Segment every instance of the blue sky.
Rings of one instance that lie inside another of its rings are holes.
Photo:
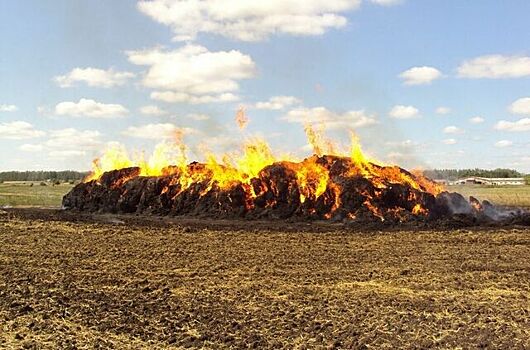
[[[328,136],[347,145],[348,129],[358,133],[364,148],[372,157],[410,167],[462,168],[475,167],[511,167],[530,173],[530,23],[527,19],[530,3],[523,0],[500,1],[420,0],[273,0],[253,5],[245,1],[156,0],[152,1],[9,1],[0,3],[0,170],[47,169],[89,169],[91,160],[101,154],[109,143],[121,142],[128,148],[150,152],[157,143],[182,130],[190,147],[190,158],[200,159],[204,147],[218,152],[231,151],[244,139],[257,135],[264,138],[280,153],[290,152],[299,156],[310,155],[303,129],[306,123],[325,127]],[[239,106],[244,106],[251,123],[242,132],[233,121]]]

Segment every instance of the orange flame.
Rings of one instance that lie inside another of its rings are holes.
[[[303,204],[307,201],[314,204],[322,195],[331,207],[324,217],[329,218],[341,205],[341,187],[331,180],[329,168],[317,157],[310,157],[302,162],[294,163],[292,158],[276,157],[265,140],[257,138],[251,138],[246,140],[238,154],[225,154],[219,157],[210,152],[205,153],[206,164],[188,164],[187,149],[182,132],[178,132],[172,141],[159,143],[148,158],[143,153],[130,156],[125,148],[119,145],[111,145],[100,158],[94,160],[92,172],[85,181],[98,180],[105,172],[135,166],[139,168],[139,176],[157,176],[177,174],[171,181],[178,183],[182,192],[195,183],[207,181],[207,186],[202,191],[201,195],[205,195],[215,187],[225,190],[230,189],[237,185],[242,185],[246,194],[246,198],[256,198],[262,190],[253,186],[252,179],[256,178],[264,168],[276,162],[285,160],[288,168],[294,172],[300,195],[299,201]],[[426,192],[435,195],[441,192],[444,188],[418,173],[409,173],[396,166],[383,166],[368,157],[363,153],[358,137],[352,133],[350,157],[352,166],[347,169],[348,176],[361,177],[370,181],[376,191],[373,195],[365,191],[363,197],[364,206],[375,216],[384,221],[385,215],[376,204],[379,199],[379,190],[398,184],[405,185],[420,192]],[[308,124],[304,127],[309,143],[318,157],[325,154],[338,155],[338,147],[324,136],[324,130],[322,126],[317,129]],[[236,121],[242,130],[247,124],[248,120],[242,107],[236,115]],[[415,215],[427,215],[429,211],[420,204],[416,204],[409,212]],[[353,220],[359,213],[343,213]],[[402,216],[401,209],[395,208],[396,215]],[[249,201],[248,208],[253,205]]]
[[[320,156],[324,154],[329,154],[331,155],[338,154],[337,148],[333,142],[329,140],[324,137],[324,128],[323,124],[320,124],[320,128],[316,129],[310,124],[305,124],[304,128],[309,144],[312,146],[314,154]]]

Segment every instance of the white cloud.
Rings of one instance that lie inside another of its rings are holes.
[[[443,131],[444,133],[449,134],[459,134],[464,133],[464,130],[455,126],[448,126],[443,129]]]
[[[385,146],[388,148],[388,152],[383,159],[385,161],[392,164],[398,164],[409,167],[415,167],[419,165],[417,161],[417,154],[423,149],[425,149],[426,145],[409,139],[408,140],[398,141],[389,141],[385,142]]]
[[[453,138],[449,138],[451,139],[444,139],[442,142],[447,145],[452,145],[457,144],[457,140]]]
[[[525,115],[530,115],[530,97],[524,97],[526,98],[521,98],[512,103],[509,108],[509,111],[514,114]]]
[[[528,76],[530,76],[530,57],[526,56],[514,56],[492,55],[484,55],[464,62],[458,67],[457,71],[459,76],[465,78],[488,78],[492,79],[509,78],[518,78]]]
[[[435,111],[436,114],[442,115],[446,115],[450,113],[451,113],[451,109],[449,107],[439,106]]]
[[[385,143],[386,145],[391,147],[394,149],[398,148],[405,149],[409,149],[417,147],[421,145],[419,143],[409,139],[402,141],[388,141]]]
[[[72,128],[68,128],[50,131],[50,137],[43,145],[49,150],[59,152],[74,151],[83,152],[83,154],[90,150],[97,150],[101,148],[102,144],[100,132],[92,130],[79,130]]]
[[[526,171],[528,174],[530,167],[530,157],[526,156],[524,156],[517,159],[510,163],[510,167],[523,167],[527,169]]]
[[[391,164],[398,165],[402,167],[413,169],[420,169],[425,167],[425,164],[419,161],[417,157],[414,153],[408,152],[391,151],[386,154],[386,156],[383,156],[382,159],[386,164]]]
[[[389,115],[391,118],[400,119],[408,119],[415,118],[419,117],[419,110],[413,106],[396,105],[390,110]]]
[[[92,87],[98,87],[109,88],[124,85],[129,79],[134,77],[135,74],[128,72],[124,72],[114,71],[113,69],[105,70],[88,67],[86,68],[75,68],[65,75],[58,76],[54,77],[54,80],[60,87],[65,88],[74,86],[76,82],[83,82]]]
[[[504,131],[519,132],[526,131],[530,131],[530,118],[523,118],[519,120],[515,122],[514,122],[503,120],[499,121],[495,126],[495,129]]]
[[[422,85],[429,84],[433,81],[442,77],[442,73],[437,69],[433,67],[423,66],[421,67],[413,67],[401,73],[399,77],[404,80],[404,85]]]
[[[210,118],[210,116],[205,114],[191,113],[193,114],[188,114],[187,117],[188,118],[192,119],[196,121],[202,121],[209,120]]]
[[[90,156],[99,151],[105,146],[101,139],[101,135],[99,131],[91,130],[79,130],[72,128],[64,129],[56,130],[50,133],[50,139],[44,143],[50,157],[59,158],[74,158],[84,156]]]
[[[16,105],[0,104],[0,112],[14,112],[18,110],[18,107]]]
[[[151,116],[160,116],[168,114],[168,112],[164,110],[163,110],[157,106],[153,105],[147,105],[149,106],[144,106],[140,108],[140,113]]]
[[[236,50],[211,52],[202,46],[194,45],[187,45],[175,50],[167,51],[157,48],[147,50],[126,52],[131,63],[148,66],[148,70],[142,81],[144,86],[158,90],[151,94],[151,98],[168,102],[204,103],[233,101],[239,98],[234,94],[239,88],[238,80],[253,78],[256,73],[256,66],[251,57]]]
[[[198,33],[210,33],[244,41],[256,41],[263,40],[274,34],[286,34],[299,36],[320,35],[333,28],[339,28],[347,25],[347,18],[341,14],[358,8],[362,0],[279,0],[257,1],[226,0],[222,1],[212,0],[155,0],[153,1],[139,1],[137,6],[140,11],[158,22],[171,27],[175,35],[173,40],[182,41],[194,40]]]
[[[178,134],[192,134],[198,132],[191,128],[182,128],[178,127],[173,124],[169,123],[161,123],[157,124],[150,124],[138,126],[131,126],[121,133],[127,136],[146,139],[153,139],[158,140],[171,139],[175,138]]]
[[[485,120],[485,119],[479,116],[476,116],[469,119],[469,121],[470,123],[475,124],[479,124],[484,122]]]
[[[0,139],[5,139],[18,140],[34,138],[40,137],[45,135],[45,132],[35,129],[33,125],[27,122],[21,121],[14,121],[12,122],[0,123]]]
[[[373,3],[384,6],[390,6],[402,3],[404,1],[402,0],[369,0]]]
[[[150,97],[155,100],[171,103],[178,103],[176,102],[194,104],[217,103],[221,103],[238,101],[239,97],[231,93],[225,93],[217,95],[204,95],[198,96],[190,94],[169,91],[159,92],[155,92],[157,91],[151,93]]]
[[[504,148],[509,147],[513,145],[513,142],[508,140],[502,140],[495,143],[494,146],[498,148]]]
[[[20,150],[27,152],[40,152],[45,151],[49,157],[58,158],[68,158],[85,156],[91,152],[99,150],[104,146],[100,138],[101,134],[97,131],[89,130],[79,130],[72,128],[54,130],[49,132],[49,138],[44,142],[40,144],[24,144],[19,147]]]
[[[318,125],[322,125],[329,129],[349,128],[352,129],[377,124],[378,122],[374,115],[367,115],[363,110],[353,111],[349,111],[341,114],[330,111],[324,107],[307,108],[301,107],[290,111],[280,119],[293,123],[309,124]]]
[[[20,146],[19,149],[26,152],[39,152],[43,150],[43,145],[39,144],[24,144]]]
[[[50,108],[46,106],[38,106],[37,108],[37,112],[40,114],[44,115],[48,115],[52,113],[50,110]]]
[[[62,158],[60,159],[68,158],[84,156],[88,153],[87,152],[82,150],[54,150],[48,152],[48,156],[55,158]]]
[[[290,106],[299,104],[303,101],[295,97],[291,96],[273,96],[268,101],[258,102],[255,104],[255,108],[257,109],[276,110],[280,110]]]
[[[94,118],[119,118],[128,114],[128,110],[120,104],[103,104],[90,99],[81,98],[78,102],[61,102],[55,106],[55,114],[59,116],[85,117]]]

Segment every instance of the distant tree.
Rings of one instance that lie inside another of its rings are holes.
[[[519,172],[515,170],[511,169],[507,169],[499,168],[492,170],[488,170],[476,168],[474,169],[438,169],[428,170],[424,172],[426,176],[435,179],[455,180],[461,178],[476,176],[476,177],[497,178],[502,178],[521,177],[524,175]]]
[[[66,171],[8,171],[6,172],[0,172],[0,181],[48,181],[46,180],[55,181],[59,181],[64,182],[72,180],[81,180],[87,176],[88,172]]]

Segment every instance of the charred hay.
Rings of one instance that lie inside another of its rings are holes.
[[[502,210],[485,201],[481,202],[474,198],[467,200],[458,193],[442,192],[435,195],[422,188],[414,188],[410,184],[385,182],[377,184],[372,179],[351,171],[353,165],[347,158],[324,156],[316,159],[317,163],[327,170],[329,178],[324,192],[317,197],[302,198],[296,170],[297,163],[279,162],[266,167],[247,183],[235,183],[227,189],[206,178],[184,187],[179,180],[180,174],[177,168],[163,176],[153,177],[139,176],[140,169],[135,167],[111,171],[102,175],[99,179],[77,185],[63,198],[63,207],[70,210],[106,213],[136,213],[156,215],[204,217],[222,219],[263,219],[328,220],[361,223],[383,222],[393,224],[416,222],[420,223],[431,222],[449,223],[461,227],[497,223],[530,225],[530,215],[519,210]],[[204,164],[193,163],[188,166],[191,171],[204,171]],[[402,168],[398,170],[404,174],[414,176]]]

